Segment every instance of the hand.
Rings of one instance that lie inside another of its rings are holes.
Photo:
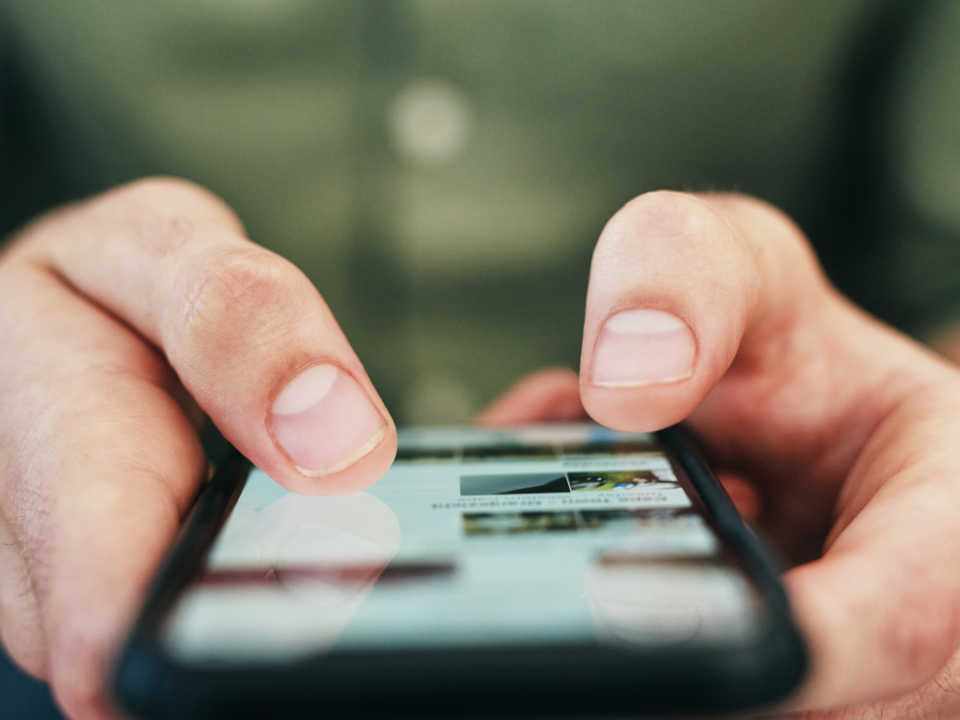
[[[149,179],[45,217],[22,232],[0,259],[0,516],[0,636],[14,660],[33,675],[50,681],[59,704],[74,720],[101,720],[115,716],[104,685],[110,661],[151,577],[208,471],[195,429],[206,413],[234,445],[283,485],[302,494],[335,494],[359,489],[373,483],[388,468],[397,447],[394,424],[326,305],[305,276],[289,263],[250,242],[230,210],[210,194],[182,181]]]
[[[960,717],[960,372],[924,348],[860,312],[828,285],[800,231],[785,216],[759,201],[740,196],[655,193],[635,198],[608,223],[595,250],[588,293],[580,377],[555,369],[523,380],[480,417],[485,424],[517,423],[577,415],[579,402],[600,423],[626,431],[651,431],[685,419],[738,497],[795,565],[784,578],[812,653],[812,667],[802,690],[782,711],[814,711],[808,717],[903,718]]]

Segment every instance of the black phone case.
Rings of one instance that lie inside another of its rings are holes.
[[[147,720],[289,719],[379,716],[470,716],[523,717],[676,716],[732,712],[771,704],[786,697],[802,681],[807,665],[806,649],[793,621],[776,562],[742,520],[725,491],[678,427],[656,433],[672,458],[684,470],[700,497],[722,542],[736,554],[765,601],[769,619],[766,632],[748,647],[715,648],[692,645],[647,650],[609,646],[551,646],[547,648],[408,651],[334,655],[291,664],[213,668],[183,667],[164,654],[158,642],[160,624],[177,597],[201,568],[202,562],[240,492],[251,463],[233,449],[194,506],[174,546],[150,588],[143,609],[116,664],[112,686],[119,704],[132,715]]]

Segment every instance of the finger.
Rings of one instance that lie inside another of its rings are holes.
[[[387,411],[324,301],[304,275],[290,263],[248,241],[230,210],[209,194],[182,181],[152,180],[133,184],[49,218],[32,230],[32,239],[21,249],[28,258],[65,278],[74,288],[125,321],[162,350],[185,387],[228,439],[274,479],[298,492],[320,494],[348,492],[373,483],[388,467],[395,452],[395,428]]]
[[[29,582],[9,564],[12,556],[5,554],[2,584],[6,593],[8,581],[28,584],[37,603],[3,603],[3,638],[20,638],[12,644],[19,662],[50,681],[59,704],[76,720],[100,720],[114,716],[104,682],[111,657],[152,573],[173,538],[205,472],[205,460],[191,423],[170,392],[178,384],[163,359],[124,325],[76,295],[46,271],[6,260],[0,267],[0,333],[5,341],[4,371],[0,376],[0,401],[6,411],[0,417],[0,503],[14,533]]]
[[[483,426],[492,426],[583,419],[585,414],[580,398],[579,380],[577,374],[569,368],[546,368],[520,379],[479,414],[475,419],[476,424]]]
[[[939,673],[960,645],[960,543],[956,538],[956,520],[960,513],[960,484],[956,472],[956,438],[960,432],[960,383],[954,373],[931,372],[931,387],[917,389],[881,423],[849,479],[841,506],[841,515],[822,559],[790,571],[787,577],[788,587],[815,653],[810,678],[798,705],[820,707],[893,697],[918,688]]]
[[[761,518],[762,510],[762,505],[760,497],[755,485],[738,473],[727,471],[717,471],[716,475],[740,514],[746,520],[752,524],[757,524]]]
[[[590,415],[603,424],[622,430],[649,431],[671,425],[689,415],[730,367],[743,341],[756,344],[810,296],[811,286],[824,283],[808,250],[794,239],[799,234],[791,224],[773,210],[757,211],[752,200],[658,192],[641,196],[627,204],[605,227],[594,253],[587,301],[581,369],[583,403]]]

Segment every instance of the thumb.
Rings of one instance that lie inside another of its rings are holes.
[[[180,180],[148,180],[120,188],[93,201],[51,216],[32,232],[32,241],[25,250],[66,280],[83,295],[109,310],[162,350],[185,387],[228,439],[276,481],[299,493],[334,494],[359,490],[381,477],[395,455],[396,435],[392,420],[325,302],[303,273],[286,260],[250,242],[230,210],[211,194]]]

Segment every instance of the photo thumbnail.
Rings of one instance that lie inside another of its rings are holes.
[[[619,533],[652,530],[678,530],[703,524],[701,518],[689,508],[635,508],[631,509],[526,512],[464,513],[462,517],[464,535],[471,536],[511,535],[519,534],[577,530],[583,532],[603,531]]]
[[[671,470],[652,470],[620,471],[578,472],[568,474],[570,487],[573,492],[582,492],[643,489],[665,489],[679,486]]]
[[[562,472],[545,473],[500,474],[490,475],[470,475],[460,476],[460,496],[489,495],[531,494],[550,493],[569,493],[570,489],[566,477]]]
[[[640,528],[660,528],[664,529],[701,523],[701,518],[690,508],[633,508],[631,509],[594,510],[585,510],[579,511],[578,525],[585,529],[596,530],[606,528],[610,529],[625,528],[633,529]]]
[[[572,531],[577,529],[577,519],[574,512],[509,512],[505,513],[465,513],[462,517],[464,534],[468,536],[486,536],[545,533],[564,531]]]

